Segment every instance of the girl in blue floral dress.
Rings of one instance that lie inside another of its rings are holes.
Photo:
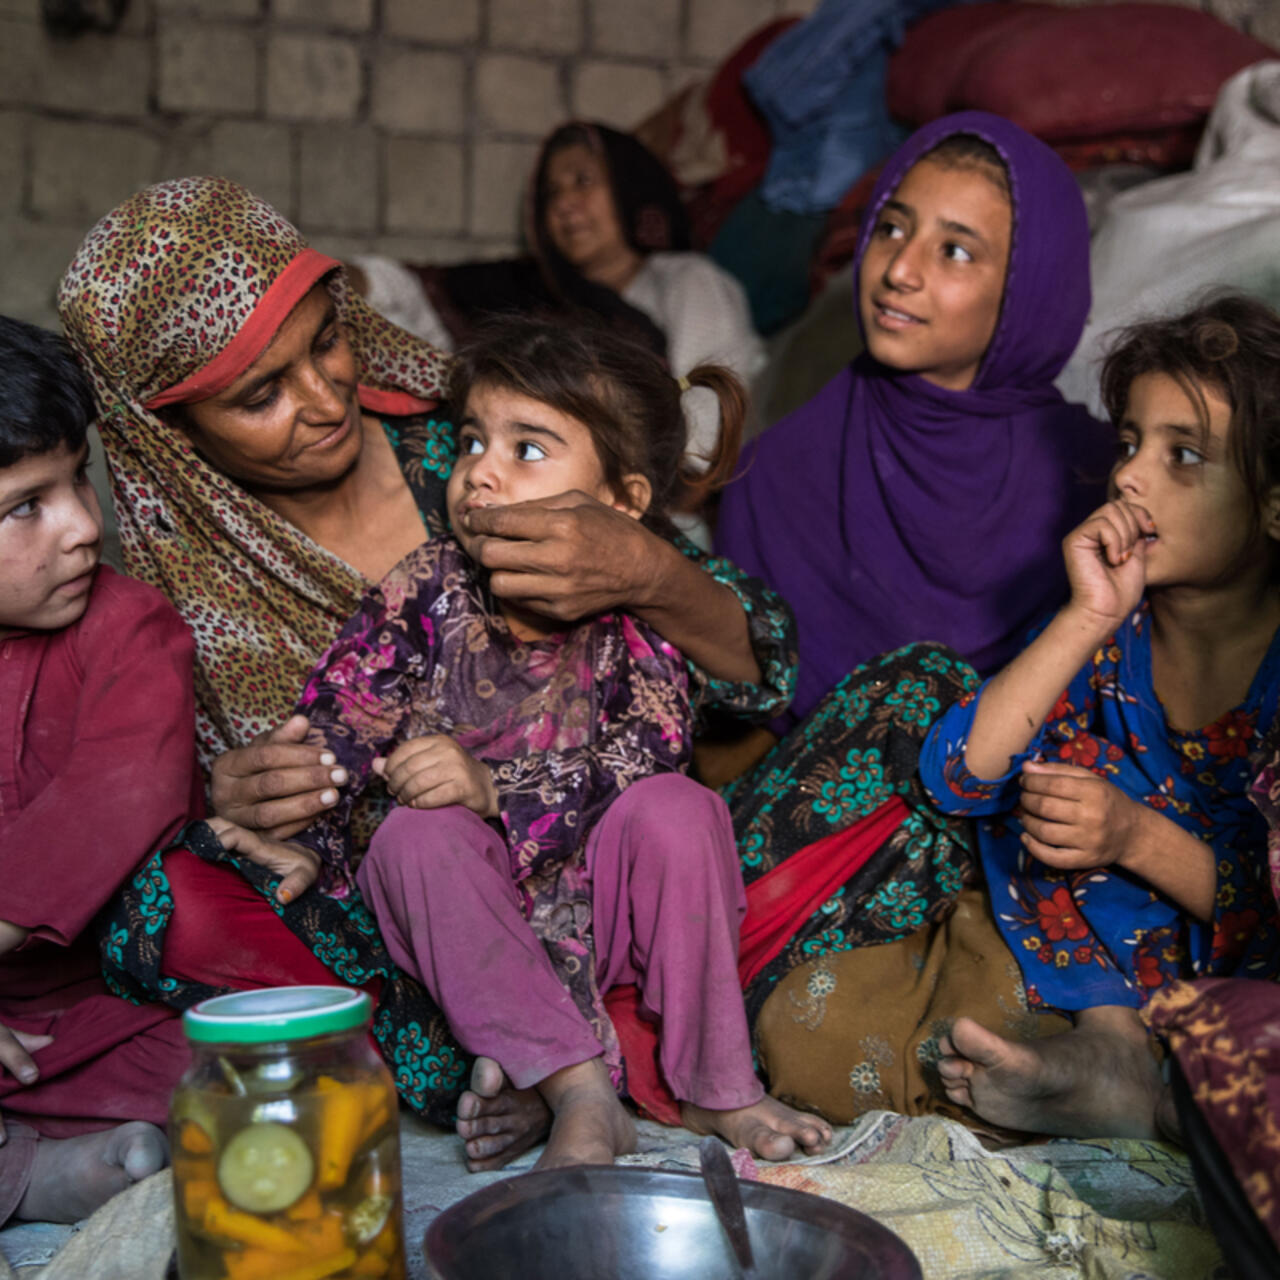
[[[1248,798],[1249,756],[1276,718],[1280,670],[1280,317],[1254,300],[1230,295],[1174,319],[1135,326],[1125,334],[1104,367],[1103,392],[1119,438],[1108,501],[1063,541],[1072,595],[1017,659],[936,722],[921,752],[920,776],[942,810],[978,816],[978,845],[1000,930],[1021,964],[1030,1001],[1072,1013],[1073,1031],[1031,1044],[1012,1044],[964,1017],[956,1022],[939,1068],[949,1097],[997,1123],[1049,1132],[1151,1135],[1158,1078],[1138,1012],[1153,992],[1180,977],[1223,974],[1272,979],[1280,969],[1280,934],[1265,853],[1265,824]]]

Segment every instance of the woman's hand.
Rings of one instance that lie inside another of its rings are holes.
[[[620,607],[639,608],[648,601],[662,575],[657,557],[663,542],[633,518],[611,508],[584,493],[575,491],[546,499],[474,510],[464,517],[467,533],[478,535],[472,554],[491,573],[490,586],[496,596],[535,613],[562,621],[572,621]]]
[[[30,1054],[52,1043],[54,1038],[49,1035],[36,1035],[13,1030],[0,1023],[0,1066],[26,1085],[34,1084],[39,1077],[39,1070]],[[4,1144],[6,1136],[2,1116],[0,1116],[0,1145]]]
[[[214,761],[211,773],[211,802],[214,812],[240,826],[281,841],[307,828],[315,817],[338,802],[337,788],[347,783],[347,771],[337,766],[333,753],[304,742],[310,727],[305,716],[295,715],[278,727],[257,736],[249,746],[228,751]]]
[[[763,676],[752,649],[746,615],[737,596],[666,540],[644,527],[639,521],[576,490],[547,499],[475,510],[465,516],[466,532],[478,536],[471,553],[491,574],[490,586],[497,597],[544,616],[567,622],[620,607],[638,616],[705,673],[723,681],[758,685]]]
[[[1081,767],[1064,763],[1027,761],[1023,766],[1021,780],[1021,803],[1024,846],[1038,859],[1055,869],[1078,870],[1124,863],[1138,849],[1136,837],[1147,809],[1108,781]]]
[[[1072,605],[1096,619],[1108,633],[1121,623],[1140,603],[1145,585],[1146,535],[1156,533],[1154,522],[1145,508],[1117,499],[1100,508],[1064,538],[1063,549],[1072,595]]]
[[[483,818],[498,817],[499,809],[497,791],[489,768],[466,752],[456,741],[446,735],[432,735],[406,741],[386,758],[380,757],[374,761],[373,771],[384,777],[388,790],[400,804],[419,809],[433,809],[455,804],[463,805]]]
[[[320,860],[314,852],[302,846],[279,841],[237,825],[219,816],[207,818],[207,823],[225,849],[237,852],[282,878],[276,892],[277,900],[283,903],[291,902],[315,883],[320,872]]]

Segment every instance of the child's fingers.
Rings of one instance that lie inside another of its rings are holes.
[[[1134,538],[1130,530],[1126,529],[1124,520],[1111,504],[1098,519],[1098,540],[1102,548],[1106,562],[1113,567],[1117,567],[1127,559],[1134,543]]]
[[[242,830],[235,824],[219,815],[215,814],[206,818],[205,822],[225,848],[235,848],[228,841],[234,839],[234,834]]]
[[[1029,814],[1041,820],[1061,823],[1077,821],[1079,815],[1080,805],[1077,796],[1048,792],[1030,792],[1023,790],[1020,800],[1020,811],[1025,815]]]
[[[381,767],[377,768],[391,793],[397,799],[404,803],[404,792],[413,777],[422,773],[435,771],[444,766],[454,755],[449,749],[452,744],[448,738],[435,735],[410,740],[394,750],[390,755],[382,759]]]
[[[52,1036],[29,1036],[14,1032],[0,1024],[0,1065],[16,1078],[26,1084],[32,1083],[39,1077],[39,1071],[29,1052],[43,1047],[53,1041]]]
[[[1142,506],[1124,499],[1120,499],[1114,504],[1121,509],[1133,520],[1139,535],[1154,534],[1156,530],[1155,523],[1149,512]]]
[[[1075,779],[1081,781],[1096,780],[1096,776],[1087,768],[1061,761],[1046,761],[1028,760],[1023,763],[1021,771],[1021,782],[1024,787],[1047,787],[1049,779]]]
[[[422,785],[415,789],[412,800],[406,799],[401,801],[419,809],[428,809],[444,807],[448,805],[464,803],[469,795],[467,780],[464,775],[452,775],[422,780]]]
[[[1070,846],[1058,846],[1039,839],[1025,830],[1022,837],[1022,843],[1029,853],[1049,866],[1064,869],[1068,869],[1092,865],[1092,861],[1084,851]]]
[[[406,804],[426,786],[431,785],[448,769],[448,763],[431,758],[424,760],[415,760],[404,765],[393,771],[388,771],[384,776],[388,790],[399,803]]]
[[[1047,845],[1060,849],[1071,848],[1077,844],[1077,827],[1075,822],[1043,819],[1036,816],[1024,813],[1021,818],[1024,834]]]
[[[450,741],[440,735],[427,735],[422,737],[412,738],[400,744],[385,759],[386,772],[392,772],[406,763],[424,755],[439,754],[442,744]]]
[[[319,876],[319,862],[312,856],[304,856],[301,851],[296,851],[297,857],[293,866],[282,879],[276,894],[279,901],[283,903],[291,902],[311,887]]]

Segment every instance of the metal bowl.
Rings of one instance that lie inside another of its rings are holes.
[[[738,1280],[742,1275],[699,1174],[604,1166],[588,1166],[532,1173],[493,1184],[449,1208],[430,1224],[424,1242],[428,1274],[436,1280],[681,1280]],[[897,1236],[865,1215],[821,1197],[758,1183],[739,1183],[754,1257],[753,1280],[922,1280],[916,1257]]]

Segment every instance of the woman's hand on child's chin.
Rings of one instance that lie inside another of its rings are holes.
[[[237,852],[282,878],[275,895],[281,903],[291,902],[312,886],[318,878],[320,867],[319,857],[312,851],[299,845],[285,843],[247,829],[218,816],[205,820],[225,850]]]
[[[1072,594],[1069,608],[1079,611],[1095,622],[1104,636],[1110,634],[1140,604],[1145,586],[1146,535],[1156,533],[1154,522],[1145,509],[1122,500],[1106,503],[1064,538],[1063,549]]]
[[[472,511],[466,518],[467,530],[476,537],[472,554],[491,574],[490,587],[497,598],[565,623],[620,607],[638,609],[660,590],[663,540],[643,527],[639,521],[583,493],[576,491],[549,498]]]
[[[431,809],[460,804],[484,818],[498,817],[499,811],[497,790],[488,766],[474,758],[453,739],[445,735],[429,735],[404,742],[387,757],[374,760],[373,770],[384,778],[389,792],[401,805],[421,809]]]
[[[1136,846],[1135,836],[1146,809],[1108,781],[1079,766],[1055,762],[1026,761],[1022,768],[1020,813],[1024,848],[1048,866],[1066,870],[1078,870],[1124,863],[1127,852]]]

